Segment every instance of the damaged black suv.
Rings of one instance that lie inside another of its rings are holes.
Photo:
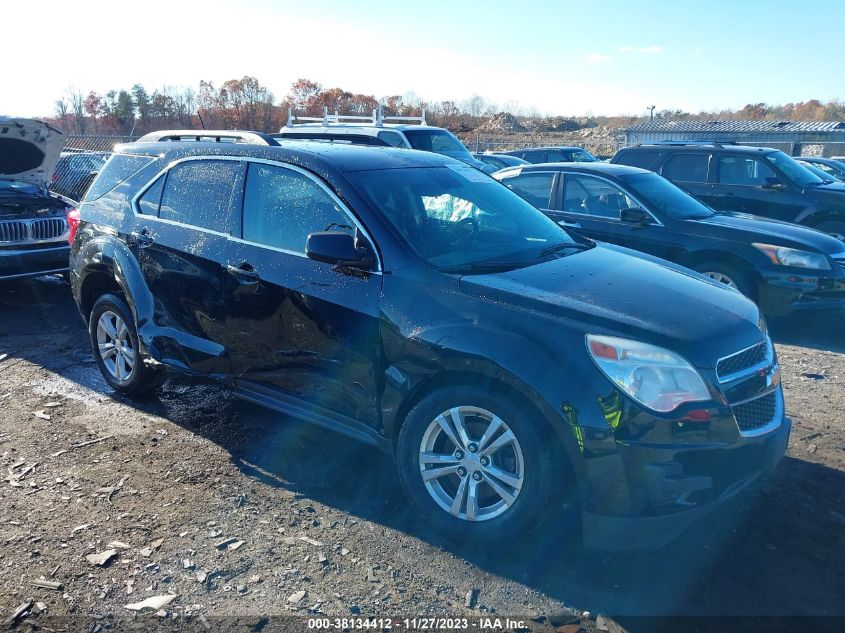
[[[64,133],[48,124],[38,120],[0,117],[0,281],[41,275],[67,272],[69,250],[68,239],[69,227],[67,215],[76,211],[68,200],[49,192],[47,187],[64,141]]]
[[[71,252],[71,284],[101,372],[113,389],[129,395],[153,387],[164,368],[227,382],[240,397],[346,434],[394,455],[403,486],[419,513],[446,534],[512,544],[560,508],[577,509],[579,522],[561,523],[561,531],[578,526],[587,544],[609,549],[651,548],[674,538],[692,521],[776,466],[789,436],[776,356],[757,307],[738,293],[658,259],[570,234],[494,179],[452,158],[411,150],[289,141],[245,135],[241,142],[139,142],[118,147],[83,200]]]

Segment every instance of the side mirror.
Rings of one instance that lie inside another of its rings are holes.
[[[765,182],[762,186],[763,189],[776,190],[784,190],[786,187],[778,178],[774,177],[767,177]]]
[[[639,208],[625,208],[620,211],[620,220],[627,223],[640,225],[644,226],[652,223],[652,218],[647,212]]]
[[[318,261],[334,265],[341,268],[371,269],[374,261],[373,253],[368,246],[357,246],[356,241],[356,236],[348,233],[335,231],[314,232],[308,235],[306,242],[306,254],[308,258]]]

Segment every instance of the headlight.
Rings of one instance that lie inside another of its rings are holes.
[[[752,245],[767,256],[775,265],[812,269],[829,270],[830,266],[826,256],[822,254],[805,251],[784,247],[760,243],[753,243]]]
[[[639,403],[657,412],[670,412],[685,402],[706,401],[711,399],[708,389],[699,373],[682,357],[668,350],[641,342],[614,337],[587,334],[586,338],[588,351],[599,368],[614,384]]]

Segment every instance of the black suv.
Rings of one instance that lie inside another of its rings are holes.
[[[809,226],[845,241],[845,183],[827,183],[780,150],[719,143],[691,142],[664,142],[620,149],[609,162],[648,169],[659,173],[716,210],[738,211],[760,216]]]
[[[757,307],[739,294],[658,259],[573,236],[497,181],[455,159],[415,150],[270,140],[266,144],[185,142],[136,143],[118,147],[85,196],[71,251],[71,284],[101,372],[115,390],[129,394],[151,388],[164,368],[225,380],[240,397],[349,435],[395,455],[400,481],[421,515],[447,534],[514,543],[549,515],[580,511],[586,543],[616,549],[654,546],[676,537],[690,522],[778,464],[792,425],[785,415],[778,362]]]
[[[740,213],[716,212],[657,174],[639,168],[603,163],[563,163],[518,167],[499,171],[493,176],[564,226],[589,238],[618,244],[684,265],[736,289],[756,301],[767,315],[782,315],[800,309],[845,309],[845,244],[816,230]]]

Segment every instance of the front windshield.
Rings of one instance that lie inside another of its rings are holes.
[[[402,131],[413,149],[441,154],[466,161],[473,158],[468,149],[452,134],[448,131],[443,129],[406,129]]]
[[[712,210],[663,177],[653,173],[621,175],[620,178],[633,192],[653,209],[677,219],[694,219],[708,217],[715,214]]]
[[[500,183],[469,166],[451,165],[441,167],[394,169],[350,173],[348,177],[356,188],[395,228],[415,253],[437,268],[451,272],[477,272],[488,267],[516,268],[537,263],[558,247],[564,251],[567,247],[584,248],[585,242],[577,241],[558,225]]]
[[[795,160],[782,152],[777,151],[766,154],[765,158],[777,167],[794,183],[801,187],[814,186],[824,183],[824,179],[820,178]]]

